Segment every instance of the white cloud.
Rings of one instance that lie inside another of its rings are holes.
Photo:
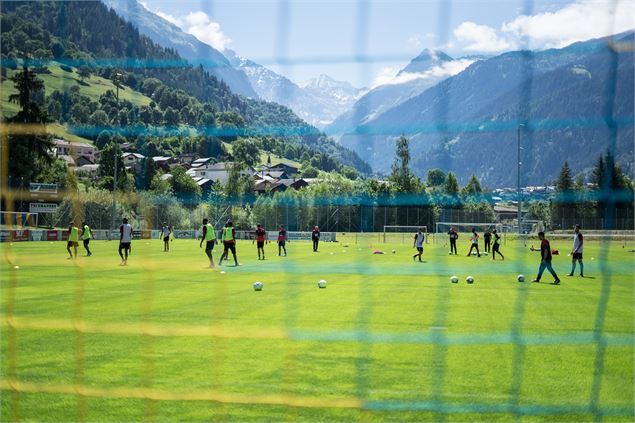
[[[453,35],[460,44],[464,44],[463,49],[467,51],[478,52],[484,52],[491,53],[504,51],[514,47],[511,43],[498,35],[495,29],[486,25],[480,25],[469,21],[461,23],[453,32]]]
[[[585,0],[572,3],[556,11],[539,13],[531,16],[521,16],[508,23],[503,24],[502,31],[519,40],[526,40],[529,48],[560,48],[578,41],[582,41],[627,31],[635,27],[634,3],[630,0],[615,2],[610,2],[598,0]]]
[[[155,12],[153,12],[162,18],[175,25],[179,27],[181,27],[183,23],[182,20],[172,15],[159,11]]]
[[[370,87],[374,88],[380,85],[383,85],[391,81],[395,76],[400,69],[393,67],[382,67],[379,71]]]
[[[382,85],[394,85],[401,84],[421,79],[422,80],[434,78],[438,80],[450,77],[459,73],[476,61],[469,59],[461,59],[442,63],[424,72],[418,73],[411,73],[405,72],[395,76],[397,72],[395,68],[382,68],[373,82],[372,88]]]
[[[611,35],[635,28],[635,3],[631,0],[612,1],[604,0],[579,0],[557,9],[544,10],[533,15],[522,15],[508,22],[503,23],[499,29],[467,21],[460,24],[453,32],[454,37],[444,48],[456,47],[469,52],[496,53],[521,48],[540,49],[564,47],[575,42]]]
[[[232,42],[231,38],[224,34],[219,24],[215,22],[205,13],[201,11],[191,12],[185,16],[179,17],[156,10],[158,11],[152,11],[162,18],[179,27],[185,32],[194,36],[201,41],[221,51],[225,50]],[[142,5],[147,8],[146,4]]]

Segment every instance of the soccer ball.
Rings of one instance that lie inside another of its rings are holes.
[[[470,284],[474,283],[474,278],[472,276],[468,276],[466,279],[466,281],[469,285]]]
[[[396,254],[396,250],[393,249],[392,252],[392,254]]]
[[[524,275],[520,274],[517,277],[518,282],[524,282],[525,278]]]
[[[453,276],[449,279],[451,279],[451,282],[456,284],[457,282],[458,284],[459,278],[457,276]]]
[[[326,286],[327,282],[325,280],[322,280],[318,281],[318,287],[321,288],[326,288]]]
[[[259,281],[258,281],[253,284],[253,289],[256,291],[261,291],[263,287],[263,284]]]

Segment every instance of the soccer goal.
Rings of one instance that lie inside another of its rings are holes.
[[[411,242],[414,235],[420,228],[425,235],[425,241],[427,244],[427,236],[428,230],[426,225],[418,226],[411,226],[389,225],[384,225],[383,228],[383,242],[399,243],[403,244],[407,242],[405,241]]]
[[[495,222],[487,223],[463,222],[438,222],[435,224],[434,243],[440,243],[443,239],[447,242],[450,238],[446,235],[453,227],[457,233],[471,233],[472,229],[476,229],[477,233],[482,234],[489,229],[491,231],[495,229],[503,238],[504,243],[506,240],[506,232],[503,224]]]

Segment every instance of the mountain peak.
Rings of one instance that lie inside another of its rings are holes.
[[[454,59],[442,51],[425,48],[420,54],[411,60],[409,64],[398,73],[398,75],[405,73],[420,73],[428,70],[444,62],[452,61]]]
[[[326,74],[320,74],[318,77],[311,79],[305,83],[302,87],[310,89],[337,89],[354,90],[358,89],[348,82],[344,81],[338,81]]]

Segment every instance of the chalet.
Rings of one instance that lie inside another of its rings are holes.
[[[125,167],[136,167],[141,160],[145,158],[145,156],[141,154],[137,153],[128,152],[122,154],[123,159]]]
[[[54,139],[53,142],[56,156],[60,157],[63,156],[71,156],[75,160],[81,156],[84,156],[93,163],[95,163],[95,154],[97,150],[94,146],[89,144],[76,142],[71,142],[61,139]]]
[[[287,176],[288,177],[292,177],[296,175],[299,171],[299,168],[295,166],[283,162],[279,162],[269,168],[269,171],[279,171],[284,172]]]
[[[163,156],[154,156],[152,158],[157,167],[161,169],[165,172],[169,172],[170,170],[170,163],[174,163],[174,159],[171,157]]]

